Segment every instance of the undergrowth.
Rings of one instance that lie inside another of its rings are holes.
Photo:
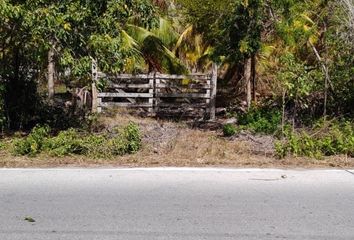
[[[35,156],[41,153],[45,153],[55,157],[62,157],[72,155],[82,155],[97,158],[107,158],[115,156],[135,153],[141,149],[141,139],[139,127],[133,123],[129,123],[128,125],[120,129],[116,129],[112,132],[108,134],[90,134],[86,132],[82,132],[76,129],[72,129],[61,131],[57,136],[50,136],[50,128],[47,126],[36,126],[27,137],[14,140],[12,144],[12,151],[14,155],[20,155]]]
[[[5,147],[6,146],[2,139],[0,137],[0,150],[3,150]]]
[[[223,133],[225,137],[229,137],[233,136],[237,133],[237,129],[235,125],[231,124],[225,124],[223,127]]]
[[[283,158],[289,155],[296,156],[305,156],[319,159],[325,156],[341,155],[341,153],[350,157],[354,157],[354,123],[349,121],[341,122],[335,121],[329,122],[322,122],[316,125],[313,129],[305,131],[294,131],[288,126],[284,132],[284,139],[280,141],[276,142],[275,146],[277,155],[279,158]]]
[[[276,109],[262,108],[251,108],[247,113],[241,114],[238,117],[238,123],[240,128],[243,129],[249,130],[255,133],[266,134],[273,134],[278,130],[281,123],[281,121],[282,115],[280,111]]]
[[[224,126],[223,131],[225,136],[231,136],[235,134],[240,130],[248,130],[254,133],[272,135],[281,139],[275,143],[275,148],[277,157],[282,158],[289,156],[309,157],[319,159],[323,158],[324,156],[345,155],[349,157],[354,157],[354,121],[350,121],[334,119],[332,120],[323,120],[318,121],[310,127],[304,127],[296,129],[289,125],[285,125],[282,133],[281,128],[282,115],[279,110],[270,108],[252,108],[248,112],[238,116],[238,126],[230,125],[229,124]]]

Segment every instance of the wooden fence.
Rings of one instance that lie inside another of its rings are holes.
[[[93,63],[92,70],[92,74],[93,82],[92,86],[93,94],[93,112],[100,112],[107,108],[118,107],[141,109],[149,114],[164,117],[173,117],[177,116],[184,117],[202,117],[215,120],[215,103],[217,84],[217,67],[214,63],[211,74],[170,75],[156,73],[133,75],[128,74],[112,75],[106,74],[98,71],[96,63]],[[103,92],[98,91],[98,83],[104,86]]]

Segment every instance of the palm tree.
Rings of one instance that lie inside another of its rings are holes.
[[[209,57],[212,52],[212,47],[205,42],[202,35],[195,31],[193,25],[189,25],[181,34],[173,50],[176,55],[185,63],[192,72],[204,71],[205,69],[209,68],[212,62],[211,62]]]
[[[161,18],[160,21],[159,27],[149,30],[133,24],[126,25],[124,30],[122,30],[122,35],[124,44],[123,46],[125,51],[130,52],[132,57],[126,61],[131,64],[126,68],[130,69],[135,68],[131,65],[138,63],[137,67],[141,70],[143,66],[143,62],[150,72],[154,71],[172,73],[186,73],[187,69],[169,48],[175,41],[177,35],[166,19]]]

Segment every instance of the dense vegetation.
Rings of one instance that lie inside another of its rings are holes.
[[[285,140],[276,142],[276,150],[278,157],[282,158],[290,154],[294,156],[306,156],[319,159],[325,156],[339,155],[342,154],[350,157],[354,157],[354,124],[350,122],[323,122],[316,125],[312,130],[308,131],[295,132],[288,129],[285,132]]]
[[[72,129],[61,131],[58,135],[54,137],[50,135],[50,128],[47,126],[36,126],[27,137],[15,139],[10,143],[10,147],[15,155],[25,155],[33,157],[41,153],[44,153],[56,157],[60,157],[74,155],[83,155],[95,158],[107,158],[115,156],[135,153],[141,148],[141,138],[139,129],[137,125],[132,122],[122,129],[116,129],[112,132],[108,134],[91,134]]]
[[[68,90],[77,87],[90,87],[91,62],[94,58],[103,70],[115,73],[133,73],[157,71],[171,73],[209,71],[212,62],[219,63],[220,101],[228,110],[231,116],[237,116],[239,126],[227,125],[224,129],[225,135],[232,135],[245,128],[257,133],[273,134],[282,139],[277,146],[280,157],[289,154],[313,156],[339,154],[353,155],[354,77],[354,0],[183,0],[70,0],[59,1],[27,0],[0,0],[0,127],[3,132],[31,129],[39,124],[60,130],[79,126],[86,122],[87,115],[64,109],[55,103],[55,85],[64,84]],[[25,139],[13,144],[16,154],[36,154],[44,150],[55,155],[64,155],[79,152],[87,155],[87,144],[109,142],[108,146],[119,145],[117,154],[124,152],[134,152],[136,148],[102,136],[83,136],[80,141],[73,140],[81,133],[77,130],[68,130],[53,138],[49,137],[47,127],[37,128]],[[318,131],[319,122],[323,122],[320,135],[310,133]],[[299,134],[298,127],[307,131]],[[325,125],[330,119],[330,126]]]

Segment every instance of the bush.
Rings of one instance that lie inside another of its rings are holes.
[[[318,158],[325,156],[329,156],[343,154],[354,157],[354,124],[350,122],[346,122],[342,123],[334,122],[325,127],[321,126],[317,126],[312,130],[313,134],[311,135],[305,132],[294,132],[290,130],[285,130],[285,140],[277,142],[275,146],[278,157],[282,158],[288,155],[299,156],[304,156]]]
[[[74,129],[68,129],[70,130],[63,131],[59,133],[56,137],[49,138],[46,142],[43,147],[43,151],[48,152],[50,155],[60,157],[69,155],[74,154],[80,155],[85,153],[87,151],[84,146],[82,142],[82,136]]]
[[[50,129],[48,126],[36,126],[26,138],[15,140],[13,144],[13,153],[16,155],[26,155],[33,156],[41,152],[44,143],[49,135]]]
[[[109,158],[113,156],[113,150],[110,144],[111,139],[105,134],[93,135],[95,134],[88,134],[90,135],[82,136],[81,145],[83,150],[82,153],[76,155],[83,155],[88,156],[94,158]],[[125,152],[121,154],[125,154]]]
[[[139,126],[133,123],[130,123],[124,128],[123,133],[123,138],[127,140],[127,149],[126,149],[128,153],[136,153],[141,147],[141,136]]]
[[[62,131],[56,136],[52,137],[49,137],[49,127],[37,127],[32,130],[31,134],[25,138],[14,141],[14,153],[17,155],[23,155],[34,156],[42,152],[46,153],[52,156],[61,157],[72,155],[82,155],[97,158],[106,158],[114,156],[135,153],[141,149],[141,139],[139,127],[135,123],[130,123],[122,129],[118,129],[113,133],[109,135],[107,134],[100,134],[96,135],[90,134],[73,129]]]
[[[236,127],[232,124],[225,124],[223,127],[223,133],[225,137],[229,137],[234,136],[237,132],[237,131]]]
[[[281,121],[282,115],[280,111],[276,109],[262,108],[251,108],[247,113],[239,115],[239,125],[243,128],[248,129],[256,133],[270,134],[274,134],[279,128]]]

